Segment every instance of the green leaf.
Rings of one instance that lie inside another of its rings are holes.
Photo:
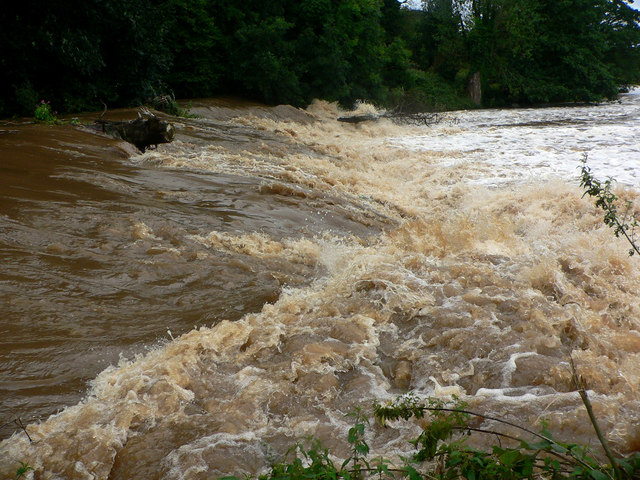
[[[589,470],[589,475],[595,480],[609,480],[609,476],[605,474],[605,473],[598,470],[592,469]]]
[[[502,464],[508,467],[510,467],[522,456],[518,450],[507,450],[499,456],[499,459]]]
[[[531,443],[523,441],[522,442],[523,447],[528,449],[531,450],[539,450],[548,451],[550,448],[551,444],[550,442],[546,440],[542,440],[542,441]]]
[[[468,480],[474,480],[476,479],[476,475],[475,471],[470,469],[463,472],[463,476]]]
[[[567,451],[567,449],[561,445],[556,443],[552,443],[554,444],[551,444],[551,449],[556,452],[561,453],[566,453]]]
[[[369,453],[369,447],[366,443],[362,442],[364,443],[360,443],[355,446],[355,450],[359,453],[366,455]]]
[[[402,469],[405,475],[406,476],[407,476],[409,480],[422,480],[422,477],[415,468],[409,465],[407,465]]]
[[[522,475],[523,476],[530,479],[531,475],[532,477],[535,458],[527,456],[524,461],[521,469]]]

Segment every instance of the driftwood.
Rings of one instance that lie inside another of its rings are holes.
[[[342,122],[351,123],[355,124],[367,121],[377,121],[382,116],[373,114],[367,114],[365,115],[354,115],[339,117],[338,121]]]
[[[435,124],[439,122],[441,117],[436,113],[414,113],[388,112],[383,114],[375,114],[355,115],[339,117],[337,120],[341,122],[352,123],[356,124],[368,121],[377,121],[382,118],[389,118],[395,123],[401,124],[422,125],[426,126]]]
[[[96,124],[100,125],[103,132],[115,138],[118,138],[133,144],[143,152],[151,146],[171,142],[175,135],[175,129],[170,123],[157,117],[147,110],[143,110],[144,116],[138,112],[138,118],[131,121],[107,121],[102,119],[107,110],[105,105],[105,110],[99,119],[95,120]]]

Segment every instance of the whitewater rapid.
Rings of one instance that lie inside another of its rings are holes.
[[[634,134],[640,100],[636,90],[616,102],[596,106],[452,112],[436,125],[425,127],[396,125],[386,120],[354,126],[336,121],[344,113],[335,105],[317,101],[306,110],[240,105],[217,101],[193,102],[200,119],[174,119],[179,134],[172,144],[122,160],[122,181],[112,174],[99,190],[135,191],[117,200],[100,232],[109,232],[98,259],[119,272],[132,293],[154,286],[158,295],[131,295],[95,315],[110,320],[97,334],[118,331],[118,318],[134,333],[139,313],[152,304],[158,313],[139,326],[156,332],[143,345],[96,375],[81,401],[26,427],[33,444],[20,429],[0,444],[0,475],[13,476],[19,460],[34,466],[38,478],[101,479],[197,479],[261,474],[297,441],[314,435],[341,460],[348,454],[349,411],[411,391],[420,397],[459,395],[474,410],[538,429],[543,419],[558,438],[573,442],[597,444],[572,379],[571,361],[587,383],[597,417],[618,454],[640,449],[640,270],[637,259],[627,256],[627,245],[602,224],[602,215],[578,188],[578,168],[585,152],[596,175],[611,175],[634,188],[638,155]],[[417,426],[400,422],[387,428],[372,424],[367,435],[374,455],[407,456]],[[61,240],[51,249],[44,238],[20,259],[46,249],[48,259],[63,263],[72,248]],[[227,299],[245,305],[253,297],[262,303],[235,316],[223,307]],[[46,310],[47,303],[18,295],[20,312]],[[618,195],[639,205],[636,188],[618,189]],[[76,299],[80,309],[105,299],[96,294]],[[28,219],[10,217],[17,233]],[[167,339],[168,320],[182,328]],[[82,325],[60,311],[58,321]],[[81,201],[65,211],[70,217],[84,205]],[[122,252],[128,252],[127,261],[111,261]]]
[[[506,184],[555,179],[578,180],[582,160],[586,158],[589,166],[597,177],[604,179],[612,177],[622,184],[636,188],[640,187],[640,143],[638,139],[638,123],[640,116],[640,89],[635,89],[621,96],[618,101],[596,105],[523,109],[481,110],[461,113],[455,112],[442,115],[442,127],[435,128],[426,135],[393,138],[390,142],[416,151],[433,152],[446,157],[440,164],[444,169],[465,165],[465,174],[470,183],[493,187]]]

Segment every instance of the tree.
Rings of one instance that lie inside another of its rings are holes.
[[[0,114],[30,114],[41,99],[50,100],[54,110],[73,111],[101,106],[101,100],[112,106],[137,104],[156,95],[172,91],[180,96],[240,95],[271,103],[290,103],[302,107],[317,97],[350,105],[360,98],[380,103],[410,97],[415,108],[464,107],[468,80],[479,71],[486,105],[597,100],[616,97],[617,84],[640,83],[640,13],[629,6],[629,0],[423,0],[421,11],[406,9],[399,0],[197,0],[73,0],[48,2],[26,0],[6,5],[0,12],[0,33],[4,51],[0,57]]]
[[[529,87],[540,82],[541,72],[534,65],[534,57],[537,47],[537,33],[541,28],[542,19],[539,12],[539,3],[535,0],[502,1],[498,0],[475,0],[473,8],[472,28],[468,38],[471,51],[471,70],[480,72],[484,83],[485,103],[490,105],[508,102],[528,102],[526,92]]]
[[[486,104],[559,102],[568,101],[597,101],[603,98],[614,98],[617,93],[616,79],[632,79],[637,71],[623,66],[623,59],[633,59],[635,65],[640,65],[637,58],[638,36],[637,14],[631,14],[629,6],[620,0],[477,0],[456,2],[452,0],[429,0],[424,2],[425,18],[423,26],[424,46],[423,67],[436,71],[445,78],[462,85],[471,73],[480,71],[483,82],[484,96]]]
[[[605,31],[605,43],[604,60],[617,83],[627,85],[640,83],[640,11],[629,6],[630,0],[609,0],[605,6],[605,16],[602,26]]]
[[[216,22],[220,22],[218,16],[219,8],[212,2],[205,0],[168,0],[166,7],[168,22],[166,36],[166,46],[170,49],[172,58],[171,67],[165,77],[166,82],[176,95],[181,97],[210,96],[219,91],[222,80],[225,74],[224,37]]]
[[[58,110],[71,111],[99,105],[101,99],[109,103],[135,102],[161,88],[163,75],[168,66],[169,55],[163,44],[163,10],[150,0],[111,0],[99,1],[67,0],[52,2],[42,2],[35,0],[25,0],[4,6],[0,13],[0,29],[4,49],[0,62],[3,74],[0,80],[0,89],[6,97],[0,104],[0,113],[32,114],[36,102],[42,99],[50,99]]]
[[[460,5],[454,0],[423,0],[423,7],[424,14],[421,29],[421,48],[416,58],[422,69],[434,71],[449,81],[453,82],[459,70],[468,63],[468,48],[466,44],[466,34]]]

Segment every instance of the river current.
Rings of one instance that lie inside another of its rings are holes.
[[[432,126],[402,126],[383,120],[354,125],[336,121],[343,113],[334,105],[318,101],[305,110],[218,100],[193,101],[195,119],[169,118],[177,128],[176,141],[141,154],[127,144],[98,135],[85,127],[32,125],[16,122],[0,123],[0,301],[3,315],[0,326],[0,476],[12,477],[20,460],[34,466],[38,478],[101,479],[198,479],[260,473],[298,440],[313,435],[338,455],[347,452],[348,411],[410,391],[423,397],[457,394],[474,410],[538,429],[543,419],[559,439],[597,444],[572,380],[571,360],[587,383],[596,414],[614,449],[620,454],[640,450],[640,259],[627,257],[628,245],[602,223],[602,216],[579,189],[579,168],[584,157],[597,176],[617,178],[619,196],[639,204],[640,149],[636,136],[640,120],[640,91],[632,91],[615,102],[594,106],[450,112]],[[373,454],[406,455],[415,426],[396,423],[390,427],[370,426]],[[134,118],[134,111],[110,111],[111,118]],[[26,432],[16,427],[16,417],[26,425]]]

